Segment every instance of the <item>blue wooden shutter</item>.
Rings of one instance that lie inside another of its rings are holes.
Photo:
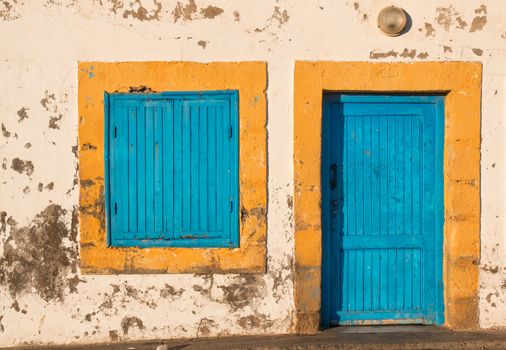
[[[108,124],[106,162],[108,166],[107,184],[108,204],[108,224],[110,243],[114,246],[132,246],[233,247],[238,246],[239,231],[238,218],[238,92],[169,93],[144,95],[121,94],[107,95]]]

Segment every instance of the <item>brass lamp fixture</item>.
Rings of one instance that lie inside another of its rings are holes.
[[[406,12],[402,8],[394,6],[390,6],[381,10],[378,16],[378,26],[386,35],[391,36],[397,36],[401,34],[406,27],[407,23],[407,19]]]

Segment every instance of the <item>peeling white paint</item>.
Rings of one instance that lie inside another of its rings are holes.
[[[235,311],[225,300],[223,287],[243,282],[240,276],[220,275],[208,276],[180,275],[140,275],[82,276],[75,293],[66,290],[64,302],[45,302],[34,292],[17,296],[17,307],[5,286],[0,286],[0,347],[28,343],[84,343],[114,340],[193,337],[235,334],[284,333],[291,331],[293,307],[291,268],[293,253],[293,212],[289,202],[293,195],[293,69],[295,60],[370,61],[371,52],[396,53],[378,61],[415,61],[427,54],[426,60],[478,60],[484,62],[482,133],[482,209],[481,232],[482,256],[480,278],[480,325],[485,328],[506,326],[506,184],[502,179],[506,176],[506,64],[506,9],[502,0],[441,1],[432,0],[421,3],[399,0],[396,5],[405,7],[412,19],[411,31],[397,38],[385,37],[376,26],[376,13],[391,3],[369,0],[345,1],[264,0],[253,3],[245,0],[198,1],[186,20],[173,21],[177,1],[163,1],[161,11],[155,0],[72,0],[18,1],[6,0],[0,7],[0,119],[11,136],[0,136],[0,162],[6,159],[6,169],[0,170],[0,209],[23,227],[52,202],[67,210],[67,221],[78,202],[78,186],[74,185],[77,161],[71,149],[77,143],[77,61],[125,61],[154,60],[223,61],[264,60],[268,62],[268,150],[269,154],[268,271],[254,297]],[[16,158],[33,161],[34,171],[30,176],[11,170],[11,161]],[[438,7],[452,8],[448,26],[438,20]],[[487,15],[487,21],[482,30],[470,31],[474,17]],[[201,10],[211,5],[224,10],[212,19],[205,17]],[[47,126],[53,113],[62,114],[58,130]],[[48,95],[54,94],[55,101],[48,112],[40,102]],[[142,324],[132,321],[126,335],[121,323],[128,317],[141,319]],[[8,226],[5,233],[0,232],[0,256],[9,232]],[[20,121],[17,112],[24,107],[28,117]],[[149,18],[157,16],[155,20],[137,19],[131,11]],[[164,294],[167,285],[175,289],[176,295]],[[482,4],[487,6],[487,14],[475,12]],[[435,30],[427,36],[426,22]],[[181,0],[181,6],[191,5],[191,1]],[[52,181],[55,185],[51,191],[45,187]],[[472,49],[484,50],[480,57]],[[465,28],[457,17],[468,23]]]

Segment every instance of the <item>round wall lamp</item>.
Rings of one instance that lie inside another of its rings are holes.
[[[381,10],[378,16],[378,26],[386,35],[391,36],[397,36],[401,34],[405,30],[407,23],[407,19],[406,12],[402,8],[394,6],[390,6]]]

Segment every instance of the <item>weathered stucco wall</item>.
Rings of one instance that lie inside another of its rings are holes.
[[[506,11],[502,0],[398,2],[411,15],[412,25],[409,33],[397,38],[386,37],[377,30],[375,17],[381,8],[392,3],[370,0],[344,1],[264,0],[259,2],[222,0],[207,1],[105,0],[5,0],[0,5],[0,121],[1,125],[0,146],[0,346],[28,343],[48,343],[91,342],[126,339],[210,336],[232,334],[279,333],[291,331],[294,311],[292,274],[293,248],[293,69],[295,60],[371,61],[470,60],[483,62],[482,129],[482,198],[480,284],[480,326],[485,327],[506,326],[506,182],[502,181],[506,171],[506,127],[503,121],[506,115]],[[78,229],[77,124],[77,61],[145,61],[268,61],[268,194],[267,273],[263,275],[82,275],[79,270]]]

